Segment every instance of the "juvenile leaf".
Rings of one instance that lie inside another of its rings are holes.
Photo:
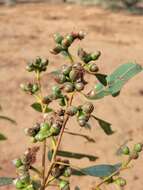
[[[39,112],[42,112],[42,107],[40,103],[34,102],[36,103],[34,103],[30,106],[35,110]],[[46,113],[48,113],[52,111],[52,109],[48,107],[46,107],[45,112]]]
[[[114,133],[113,129],[112,131],[111,124],[110,123],[97,117],[93,115],[92,116],[96,121],[97,119],[97,121],[100,126],[104,131],[107,135],[110,135]]]
[[[59,156],[66,157],[70,158],[81,159],[85,157],[89,159],[91,161],[96,161],[94,160],[98,159],[98,157],[91,155],[78,153],[66,151],[60,150],[57,152],[58,157]]]
[[[73,169],[73,173],[71,174],[80,176],[87,175],[97,177],[106,177],[117,171],[121,166],[121,163],[113,165],[98,165],[85,168],[81,169],[80,171],[75,169]]]
[[[6,140],[7,139],[1,132],[0,135],[0,141]]]
[[[7,177],[0,177],[0,186],[2,186],[9,185],[13,183],[13,178]]]
[[[130,79],[143,70],[143,68],[139,65],[135,63],[126,63],[128,64],[124,64],[119,67],[111,74],[106,77],[106,81],[105,80],[104,83],[101,81],[97,84],[96,85],[92,91],[91,91],[86,95],[85,96],[86,98],[95,100],[100,99],[108,95],[113,95],[111,96],[116,97],[120,92],[122,88],[128,81]],[[107,85],[104,85],[105,83],[107,80]]]
[[[135,63],[129,63],[122,65],[118,68],[110,75],[107,77],[107,81],[109,88],[110,93],[113,94],[114,94],[120,91],[123,86],[127,83],[127,81],[143,70],[143,68],[139,65]]]
[[[11,123],[16,125],[17,124],[16,121],[6,116],[0,115],[0,119],[1,119],[11,122]]]

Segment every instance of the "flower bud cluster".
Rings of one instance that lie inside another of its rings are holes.
[[[36,94],[34,93],[38,92],[39,88],[38,84],[36,83],[31,84],[33,83],[28,83],[26,84],[21,84],[20,86],[22,90],[26,92],[32,94]]]
[[[41,185],[39,181],[36,181],[32,179],[30,175],[30,171],[29,171],[33,163],[34,164],[36,160],[36,154],[39,149],[39,147],[32,147],[34,148],[29,148],[24,154],[21,158],[15,159],[13,162],[17,170],[18,176],[14,181],[14,183],[17,189],[28,190],[37,190],[39,189]]]
[[[84,70],[81,63],[75,63],[77,64],[69,65],[63,65],[61,69],[54,75],[55,81],[60,84],[62,84],[62,87],[66,93],[69,93],[74,91],[74,90],[78,91],[82,91],[84,88],[86,84],[85,80],[84,79]]]
[[[31,137],[31,141],[34,143],[39,142],[41,142],[48,138],[52,136],[56,136],[59,135],[63,122],[63,118],[60,117],[56,115],[55,116],[50,118],[49,122],[38,123],[32,128],[26,128],[25,131],[26,134]]]
[[[122,154],[127,155],[129,155],[130,159],[137,159],[139,157],[139,153],[143,150],[143,144],[142,143],[139,143],[135,144],[133,149],[132,152],[128,146],[123,147],[122,150]]]
[[[89,102],[86,102],[86,103],[77,107],[75,106],[70,106],[67,111],[66,114],[70,116],[72,116],[76,115],[77,117],[78,124],[82,127],[89,127],[89,126],[88,122],[91,116],[92,111],[93,113],[94,108],[93,104]]]
[[[56,55],[62,52],[63,51],[67,51],[68,49],[76,39],[81,40],[85,37],[85,34],[81,31],[79,32],[73,32],[65,36],[65,37],[58,33],[54,35],[54,39],[57,45],[56,46],[56,47],[51,50],[51,54],[52,53]]]
[[[38,58],[33,62],[28,64],[26,68],[27,71],[31,72],[35,71],[35,72],[39,71],[37,72],[42,72],[46,71],[49,61],[46,59],[46,60],[39,57],[40,58]]]
[[[87,52],[82,49],[84,48],[79,48],[78,51],[78,55],[83,62],[87,64],[88,63],[92,61],[94,61],[98,60],[101,54],[101,53],[102,52],[98,51],[95,53],[87,53]]]

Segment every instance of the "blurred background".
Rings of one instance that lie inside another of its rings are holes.
[[[8,116],[17,121],[17,125],[13,125],[6,121],[0,119],[0,131],[7,136],[8,140],[0,142],[0,166],[3,168],[0,171],[0,176],[15,176],[15,169],[10,161],[20,156],[30,144],[24,133],[24,128],[33,126],[36,121],[40,121],[41,117],[29,106],[33,103],[33,99],[29,96],[20,91],[19,85],[27,80],[31,80],[32,76],[25,71],[26,63],[34,59],[39,56],[50,59],[50,65],[48,70],[43,77],[43,84],[47,93],[55,82],[49,73],[59,66],[65,63],[61,56],[52,56],[49,51],[55,45],[52,37],[54,33],[59,32],[63,34],[73,31],[78,31],[82,30],[87,33],[87,37],[79,45],[90,51],[100,50],[102,55],[98,62],[101,72],[110,73],[121,64],[131,61],[135,61],[143,66],[143,2],[139,0],[48,0],[0,0],[0,105],[2,106],[1,115]],[[70,131],[79,132],[90,136],[96,141],[93,143],[89,143],[82,139],[77,137],[69,137],[66,133],[60,149],[69,150],[76,152],[91,154],[100,157],[94,163],[85,158],[81,160],[72,160],[73,164],[79,166],[84,167],[95,164],[108,163],[116,163],[123,159],[115,154],[117,150],[125,141],[130,145],[139,142],[143,142],[143,93],[142,76],[140,73],[130,81],[122,91],[121,95],[117,98],[107,97],[101,100],[94,102],[96,108],[94,112],[98,116],[110,122],[115,133],[110,136],[106,136],[95,121],[91,121],[92,128],[91,131],[79,128],[75,120],[69,122]],[[134,162],[134,166],[128,171],[123,172],[122,176],[126,178],[128,182],[126,190],[142,190],[143,184],[143,166],[142,168],[143,155],[138,160]],[[72,177],[71,182],[71,189],[73,190],[76,184],[83,190],[92,190],[98,179],[90,177]],[[112,186],[102,188],[102,190],[114,190],[118,188]],[[15,190],[13,186],[0,188],[2,190]],[[75,103],[83,102],[80,97],[76,97]],[[94,78],[89,78],[92,84],[96,83]]]

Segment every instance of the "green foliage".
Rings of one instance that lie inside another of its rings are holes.
[[[140,143],[136,144],[132,150],[127,147],[122,150],[122,154],[126,155],[127,159],[125,162],[113,165],[105,164],[95,165],[85,168],[81,168],[72,165],[70,159],[78,159],[87,158],[91,161],[94,161],[99,157],[85,153],[80,153],[68,150],[60,150],[61,141],[64,133],[74,136],[83,138],[90,142],[94,143],[96,141],[88,135],[69,131],[71,130],[67,128],[67,123],[71,118],[76,120],[79,128],[82,128],[85,132],[92,127],[94,131],[96,128],[90,124],[91,119],[94,119],[105,133],[106,135],[110,135],[114,133],[111,127],[111,123],[97,117],[95,106],[90,100],[80,104],[73,105],[73,99],[77,96],[83,96],[91,100],[95,100],[100,99],[108,95],[115,97],[119,95],[121,90],[127,81],[143,70],[139,64],[133,63],[124,64],[119,67],[112,73],[108,75],[100,72],[100,69],[96,63],[96,61],[101,57],[101,51],[88,52],[81,48],[78,49],[77,54],[79,62],[74,59],[70,52],[70,49],[75,42],[83,40],[85,36],[84,32],[72,32],[64,36],[58,33],[54,35],[55,46],[50,52],[55,55],[60,55],[69,60],[70,63],[65,64],[51,74],[54,76],[56,84],[52,86],[52,89],[48,91],[48,94],[44,94],[41,78],[43,72],[47,70],[49,61],[46,59],[38,58],[27,66],[26,68],[29,73],[33,72],[35,77],[33,81],[23,85],[21,85],[22,90],[33,97],[34,101],[31,106],[36,111],[43,116],[38,119],[39,122],[33,125],[33,127],[27,128],[25,130],[26,135],[29,136],[32,143],[39,144],[30,148],[20,157],[13,161],[17,171],[17,177],[14,181],[15,186],[17,189],[30,190],[44,190],[51,185],[56,185],[62,190],[70,190],[70,176],[75,175],[82,176],[86,175],[101,178],[101,183],[97,184],[96,189],[100,190],[100,186],[105,183],[115,183],[121,187],[126,186],[126,180],[121,177],[120,176],[121,171],[129,168],[130,161],[135,160],[139,157],[142,150],[142,144]],[[96,77],[97,81],[94,88],[87,94],[84,93],[85,86],[89,84],[87,75]],[[38,152],[41,144],[42,144],[42,158],[41,169],[35,166]],[[1,185],[11,184],[13,179],[9,178],[1,178]],[[33,178],[33,171],[37,174],[38,178]],[[47,156],[50,163],[46,167],[46,162]],[[6,139],[1,133],[1,141]],[[80,189],[77,185],[74,190],[78,190]],[[50,140],[50,145],[46,145]],[[48,151],[48,157],[46,154]]]
[[[9,185],[13,183],[13,178],[7,177],[0,177],[0,186],[4,186]]]

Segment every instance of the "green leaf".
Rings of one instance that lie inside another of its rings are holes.
[[[87,175],[95,177],[105,177],[109,176],[113,173],[117,171],[121,166],[121,163],[113,165],[105,165],[107,164],[93,166],[84,168],[79,170],[73,168],[73,173],[71,174],[80,176]]]
[[[135,63],[128,63],[123,65],[122,65],[118,68],[110,75],[106,78],[107,80],[108,86],[110,87],[108,87],[111,94],[114,94],[120,91],[123,86],[127,83],[127,81],[143,70],[143,68],[139,65]]]
[[[71,158],[77,159],[81,159],[85,157],[89,159],[91,161],[96,161],[94,160],[98,159],[98,157],[91,155],[79,153],[72,152],[60,150],[57,152],[58,157],[59,156]]]
[[[40,103],[34,102],[36,103],[34,103],[30,106],[35,110],[39,112],[42,112],[42,107]],[[46,107],[45,112],[46,113],[52,112],[52,109],[48,107]]]
[[[13,183],[13,178],[7,177],[0,177],[0,186],[2,186],[9,185]]]
[[[106,81],[101,81],[97,84],[96,85],[93,90],[92,90],[86,95],[85,96],[86,98],[95,100],[100,99],[108,95],[113,95],[111,96],[116,97],[120,92],[122,88],[130,79],[143,70],[143,68],[139,65],[135,63],[126,63],[128,64],[124,64],[119,67],[111,74],[106,77]],[[105,83],[107,80],[107,85],[105,85]]]
[[[98,159],[98,157],[91,155],[78,153],[66,151],[60,150],[58,152],[57,150],[57,155],[63,157],[65,157],[77,159],[81,159],[85,157],[89,159],[91,161],[96,161],[94,160]],[[49,162],[51,160],[53,152],[51,149],[49,152],[48,150],[48,156]]]
[[[16,125],[17,124],[16,121],[6,116],[0,115],[0,119],[1,119],[11,122],[11,123]]]
[[[82,134],[78,133],[77,133],[66,131],[63,132],[66,133],[70,135],[77,136],[84,138],[89,142],[95,143],[95,140],[91,137],[90,137],[87,135]]]
[[[97,119],[97,121],[100,126],[104,131],[107,135],[110,135],[114,133],[113,129],[112,131],[111,124],[110,123],[97,117],[93,115],[92,116],[96,121]]]
[[[1,132],[0,135],[0,141],[7,140],[7,139]]]

